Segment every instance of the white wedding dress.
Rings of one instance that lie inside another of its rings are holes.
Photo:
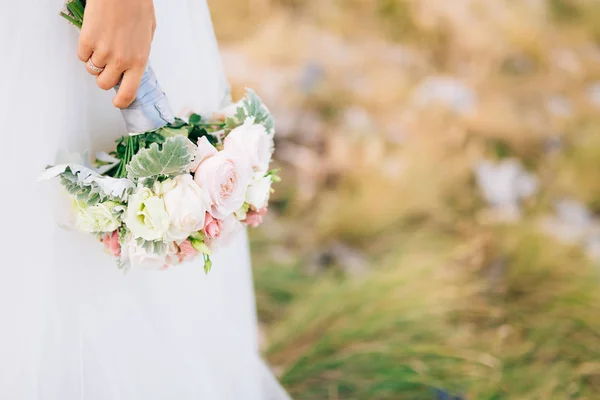
[[[46,165],[53,163],[59,151],[109,150],[117,137],[125,133],[121,114],[110,104],[113,93],[100,91],[76,56],[78,31],[57,15],[65,0],[24,1],[0,0],[0,98],[1,142],[0,219],[2,235],[0,245],[0,400],[192,400],[263,400],[288,398],[261,362],[257,346],[257,326],[247,240],[244,232],[215,256],[212,273],[205,275],[201,266],[191,263],[164,272],[134,271],[123,275],[93,237],[59,228],[57,211],[65,207],[56,185],[35,181]],[[229,97],[205,0],[155,0],[158,24],[151,59],[155,71],[176,112],[191,108],[198,112],[217,109]]]

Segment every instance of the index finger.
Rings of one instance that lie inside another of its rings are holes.
[[[119,108],[127,108],[132,104],[136,97],[144,72],[144,68],[133,68],[125,71],[116,96],[113,100],[114,105]]]

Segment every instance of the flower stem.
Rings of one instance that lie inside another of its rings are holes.
[[[68,21],[80,29],[81,29],[82,25],[82,23],[71,16],[63,12],[61,12],[60,15]]]
[[[194,126],[208,127],[212,127],[216,126],[222,128],[223,128],[227,125],[224,123],[195,123]]]

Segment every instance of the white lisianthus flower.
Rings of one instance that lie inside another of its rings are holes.
[[[76,213],[75,225],[78,230],[87,233],[109,233],[115,231],[121,224],[118,217],[118,211],[115,209],[120,206],[118,203],[110,201],[103,202],[92,206],[88,206],[84,203],[79,201],[75,201]]]
[[[222,219],[230,215],[244,205],[246,191],[252,178],[252,168],[246,152],[235,148],[218,152],[210,150],[211,144],[205,143],[205,154],[196,155],[202,160],[195,171],[194,180],[207,194],[210,200],[209,212],[214,218]]]
[[[210,204],[210,199],[205,191],[195,182],[190,174],[185,174],[159,184],[157,184],[157,193],[162,193],[165,208],[169,218],[169,227],[165,239],[180,242],[188,238],[192,233],[197,232],[203,229],[208,205]]]
[[[246,203],[250,204],[254,209],[259,210],[267,207],[271,192],[272,180],[270,176],[265,176],[261,173],[255,175],[246,193]]]
[[[176,264],[178,260],[177,255],[177,247],[174,242],[170,242],[166,254],[160,254],[152,253],[137,244],[135,239],[131,239],[124,247],[124,251],[122,255],[124,261],[128,261],[132,269],[133,268],[141,268],[155,270],[163,270],[172,265]]]
[[[261,172],[266,173],[270,163],[274,149],[274,143],[273,136],[267,132],[264,126],[255,124],[252,118],[248,118],[242,125],[232,130],[225,139],[224,144],[225,150],[234,149],[239,152],[243,152],[247,153],[250,159],[252,166],[254,172]]]
[[[148,241],[162,240],[165,236],[169,227],[169,216],[166,211],[164,201],[151,190],[144,187],[140,187],[137,192],[129,197],[129,202],[125,217],[125,223],[135,238],[142,238]]]

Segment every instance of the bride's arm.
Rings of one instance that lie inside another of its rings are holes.
[[[122,78],[122,82],[118,92],[112,103],[117,107],[126,109],[134,100],[149,57],[150,49],[156,24],[153,0],[87,0],[84,20],[79,41],[78,58],[86,63],[91,59],[93,65],[105,69],[99,74],[94,72],[88,64],[87,68],[90,73],[97,76],[97,85],[104,90],[109,90],[116,86]]]

